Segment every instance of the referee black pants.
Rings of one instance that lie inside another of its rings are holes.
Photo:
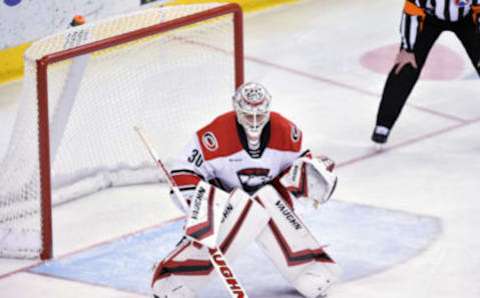
[[[431,16],[427,16],[423,29],[417,36],[414,48],[414,53],[418,68],[416,69],[409,64],[405,65],[398,75],[395,72],[395,67],[393,67],[388,76],[380,103],[376,121],[376,126],[383,126],[391,129],[395,123],[406,101],[418,79],[427,57],[434,43],[443,31],[452,31],[459,38],[476,70],[480,77],[479,59],[480,57],[480,35],[472,19],[471,14],[460,21],[456,22],[449,22],[443,21]]]

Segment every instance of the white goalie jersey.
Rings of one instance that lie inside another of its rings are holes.
[[[189,192],[193,190],[200,179],[208,182],[228,192],[236,188],[240,188],[251,194],[270,182],[275,185],[275,179],[291,167],[294,161],[301,157],[304,151],[302,147],[302,133],[295,125],[278,113],[271,112],[270,120],[263,130],[259,148],[255,150],[250,150],[247,143],[247,138],[243,129],[236,120],[236,114],[232,111],[219,116],[208,125],[196,132],[194,138],[186,147],[182,156],[175,162],[171,172],[173,178],[186,198],[190,197]]]

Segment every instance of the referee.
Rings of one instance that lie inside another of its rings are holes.
[[[480,0],[406,0],[403,11],[401,23],[401,46],[393,67],[388,76],[383,92],[372,137],[373,141],[381,144],[386,143],[390,132],[398,117],[407,99],[418,79],[429,52],[436,40],[443,31],[451,31],[458,37],[465,49],[477,72],[480,76],[479,60],[480,56],[480,36],[479,32]]]

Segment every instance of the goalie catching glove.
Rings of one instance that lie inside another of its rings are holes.
[[[280,180],[281,184],[296,197],[305,201],[312,201],[315,207],[328,201],[335,189],[337,182],[337,176],[332,172],[334,167],[334,162],[328,158],[321,156],[323,157],[303,157],[298,159],[294,162],[289,170]]]

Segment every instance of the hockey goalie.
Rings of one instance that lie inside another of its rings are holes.
[[[184,237],[172,252],[156,266],[152,282],[153,295],[157,298],[182,298],[196,297],[196,290],[203,287],[214,271],[207,248],[190,239],[208,239],[221,250],[229,261],[242,253],[250,243],[255,241],[269,257],[286,280],[304,297],[313,298],[326,296],[328,290],[339,278],[339,267],[325,251],[293,210],[293,200],[300,200],[315,207],[327,201],[334,190],[338,177],[332,172],[334,164],[327,158],[314,158],[310,151],[302,149],[302,133],[294,124],[279,114],[270,111],[271,97],[266,88],[257,83],[245,83],[237,89],[233,97],[234,110],[221,115],[197,132],[171,170],[171,175],[181,194],[172,193],[176,200],[185,200],[183,206],[189,206],[188,218],[199,219],[195,224],[185,223],[185,234],[193,237]],[[214,224],[213,217],[219,217],[218,224]]]

